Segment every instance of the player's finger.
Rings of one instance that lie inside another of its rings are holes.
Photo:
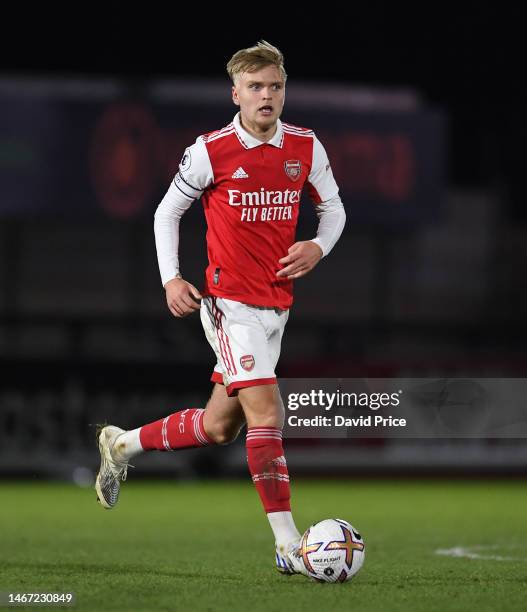
[[[190,293],[186,295],[184,293],[180,298],[184,305],[189,308],[192,312],[200,309],[200,304],[194,300]]]
[[[286,264],[294,261],[295,259],[295,258],[294,254],[289,254],[289,255],[282,257],[284,258],[279,259],[279,263],[284,264]]]
[[[302,266],[298,264],[298,261],[287,266],[281,270],[277,273],[277,276],[280,277],[288,276],[297,272],[301,269]]]
[[[194,286],[189,284],[190,292],[191,295],[193,299],[197,300],[201,300],[202,298],[202,296],[198,290]]]
[[[177,310],[171,305],[169,303],[168,307],[171,313],[177,318],[181,318],[181,316]]]
[[[193,313],[195,309],[193,306],[189,306],[182,300],[180,300],[178,304],[183,316],[188,316],[188,315]]]
[[[284,268],[276,273],[276,276],[280,278],[283,277],[287,276],[291,271],[292,270],[290,266]]]
[[[307,259],[304,255],[297,255],[290,264],[290,266],[294,266],[298,268],[300,268],[309,265]]]
[[[170,305],[179,315],[180,316],[184,316],[184,310],[180,302],[173,299]]]

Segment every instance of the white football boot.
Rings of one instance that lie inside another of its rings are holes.
[[[101,457],[100,468],[96,478],[95,487],[99,503],[106,509],[112,509],[116,504],[118,500],[120,488],[120,482],[126,480],[128,466],[129,464],[127,460],[122,460],[111,454],[117,438],[126,431],[116,426],[108,425],[103,427],[98,433],[98,444]]]
[[[276,565],[279,572],[285,575],[300,574],[308,576],[299,548],[300,541],[295,541],[290,543],[287,547],[281,546],[276,546]]]

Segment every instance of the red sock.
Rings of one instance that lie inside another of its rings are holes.
[[[191,408],[170,415],[164,418],[141,427],[139,434],[141,444],[144,450],[159,450],[164,451],[189,448],[214,444],[213,440],[206,434],[203,425],[204,409]]]
[[[280,429],[271,427],[263,428],[248,428],[246,440],[247,458],[250,472],[260,497],[266,513],[285,511],[290,511],[290,492],[289,477],[282,444],[282,433]]]

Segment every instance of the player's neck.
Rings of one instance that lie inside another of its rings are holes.
[[[276,132],[277,128],[277,124],[276,122],[271,126],[265,130],[263,129],[255,123],[253,124],[244,119],[240,112],[240,124],[242,128],[255,138],[263,142],[266,142],[272,139]]]

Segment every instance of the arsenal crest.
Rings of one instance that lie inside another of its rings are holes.
[[[301,161],[297,160],[289,160],[284,162],[284,168],[287,175],[292,181],[297,181],[301,174],[302,170],[302,166]]]
[[[240,358],[240,363],[243,368],[247,371],[251,371],[254,367],[255,363],[255,360],[253,355],[245,355]]]

